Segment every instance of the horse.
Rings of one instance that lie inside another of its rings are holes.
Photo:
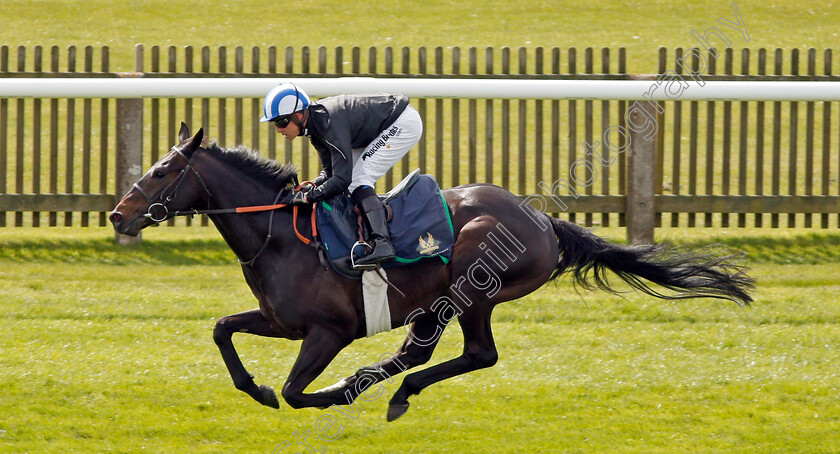
[[[260,307],[218,319],[212,335],[236,388],[267,407],[280,408],[274,388],[257,384],[242,364],[231,340],[234,332],[302,341],[299,353],[280,393],[291,408],[346,406],[376,383],[428,362],[445,327],[456,317],[463,334],[463,353],[458,357],[407,375],[389,401],[386,420],[393,421],[407,412],[410,398],[436,382],[496,364],[498,357],[491,326],[491,314],[497,304],[526,296],[560,276],[569,275],[578,287],[619,293],[627,290],[614,287],[607,277],[614,274],[633,289],[661,299],[711,297],[749,306],[754,282],[734,255],[719,256],[677,250],[668,245],[623,245],[606,241],[582,227],[540,212],[510,192],[492,184],[470,184],[441,190],[450,212],[455,239],[450,262],[430,260],[388,269],[391,329],[406,326],[407,336],[396,352],[327,388],[312,392],[305,391],[342,349],[365,334],[362,284],[324,266],[316,249],[307,244],[314,220],[311,206],[286,206],[276,203],[297,185],[296,167],[264,158],[243,146],[225,150],[213,141],[204,141],[203,128],[193,136],[182,122],[177,143],[134,184],[108,216],[117,233],[135,236],[144,228],[180,214],[206,213],[239,260],[245,279]]]

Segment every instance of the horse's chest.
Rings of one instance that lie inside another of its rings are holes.
[[[283,331],[287,333],[286,337],[292,339],[303,339],[304,327],[300,319],[290,308],[294,306],[288,302],[281,301],[278,295],[283,294],[272,287],[276,287],[271,279],[262,279],[248,268],[243,266],[243,271],[246,281],[259,303],[259,307],[261,312],[265,318],[272,321],[280,327]],[[284,296],[286,297],[290,296],[288,292]]]

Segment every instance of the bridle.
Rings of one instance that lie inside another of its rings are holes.
[[[176,152],[187,164],[173,181],[159,192],[155,197],[151,197],[135,182],[132,187],[139,192],[149,204],[148,212],[142,216],[149,219],[157,225],[166,220],[178,216],[208,215],[219,214],[248,213],[270,211],[268,227],[268,232],[262,246],[252,259],[245,261],[236,258],[243,266],[251,266],[266,249],[271,240],[275,211],[288,205],[277,203],[287,189],[283,188],[279,191],[271,205],[266,205],[216,209],[209,209],[210,199],[212,195],[203,179],[193,165],[193,158],[185,155],[180,149],[173,147],[172,151]],[[195,209],[182,211],[171,211],[166,205],[177,197],[177,192],[185,177],[190,171],[196,176],[207,196],[208,204],[208,209],[202,210]],[[318,242],[315,220],[315,210],[313,205],[311,222],[313,239],[309,239],[300,234],[297,229],[298,206],[296,204],[293,208],[293,223],[295,234],[304,244],[316,246]],[[155,215],[154,210],[162,210],[162,215]],[[299,187],[296,175],[294,179],[295,185]]]
[[[139,192],[150,205],[145,216],[157,224],[166,220],[173,216],[183,215],[178,212],[170,212],[167,204],[176,198],[178,190],[188,171],[192,171],[199,181],[209,200],[212,196],[206,184],[198,172],[194,169],[192,157],[188,158],[180,149],[173,147],[171,151],[176,152],[187,164],[180,172],[174,181],[161,190],[153,199],[135,182],[132,187]],[[162,215],[156,216],[154,212],[157,209],[162,209]],[[169,194],[163,197],[168,191]]]

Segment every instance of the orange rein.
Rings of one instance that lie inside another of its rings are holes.
[[[300,241],[307,245],[308,245],[313,241],[305,237],[298,231],[297,226],[298,210],[299,206],[293,206],[293,222],[294,232]],[[316,216],[316,210],[315,212],[316,205],[312,203],[311,222],[311,231],[313,240],[317,237]]]
[[[297,228],[298,210],[298,206],[293,207],[293,224],[294,232],[298,239],[305,244],[308,245],[317,238],[316,213],[316,204],[312,203],[311,220],[311,228],[312,240],[309,239],[300,234]],[[294,190],[300,190],[304,185],[308,184],[314,186],[313,182],[306,180],[308,181],[301,182]]]
[[[293,226],[294,232],[298,239],[305,244],[308,245],[317,237],[316,214],[315,210],[316,204],[312,203],[311,224],[311,232],[313,240],[308,239],[299,232],[297,225],[299,206],[295,205],[293,208]],[[263,205],[257,206],[239,207],[235,209],[235,213],[245,213],[269,211],[285,207],[288,204],[277,204],[273,205]],[[312,183],[309,181],[305,181],[296,187],[295,190],[299,190],[306,183]]]

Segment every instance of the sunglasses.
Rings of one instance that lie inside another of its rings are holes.
[[[288,115],[282,115],[275,118],[272,121],[276,127],[280,128],[284,128],[288,126],[291,121],[292,117],[292,113]]]

